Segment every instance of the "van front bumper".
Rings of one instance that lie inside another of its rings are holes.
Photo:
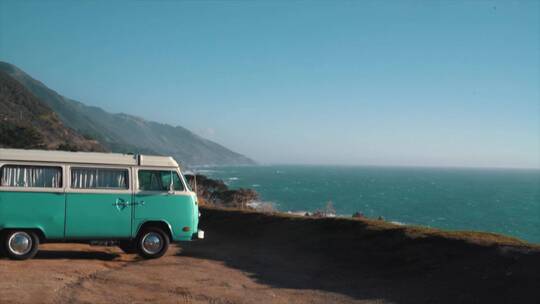
[[[205,232],[202,230],[198,230],[196,234],[195,232],[192,236],[192,240],[200,239],[204,239],[205,237]]]

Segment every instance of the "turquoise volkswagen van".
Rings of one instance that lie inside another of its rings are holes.
[[[31,258],[37,253],[39,244],[46,242],[88,242],[101,241],[114,242],[126,253],[136,252],[145,258],[160,258],[167,250],[170,242],[186,241],[204,237],[204,232],[198,229],[199,214],[196,194],[188,186],[177,163],[172,157],[124,154],[6,149],[0,149],[0,249],[9,258],[21,260]]]

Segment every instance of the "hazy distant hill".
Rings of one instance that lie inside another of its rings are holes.
[[[9,63],[0,62],[0,69],[16,79],[42,101],[52,108],[66,125],[88,138],[93,138],[97,140],[104,146],[114,152],[136,152],[171,155],[184,164],[195,165],[233,165],[254,164],[252,160],[240,154],[234,152],[214,142],[203,138],[180,126],[175,127],[165,124],[145,120],[141,118],[125,114],[115,114],[109,113],[100,108],[86,105],[82,103],[62,96]]]
[[[64,126],[56,114],[46,105],[37,98],[22,85],[6,73],[0,70],[0,147],[24,148],[53,149],[87,151],[102,151],[106,150],[96,141],[86,139],[72,130]]]

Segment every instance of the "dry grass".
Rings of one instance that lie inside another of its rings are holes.
[[[325,218],[310,216],[305,216],[275,211],[273,212],[264,212],[235,208],[225,208],[206,205],[203,208],[225,211],[236,212],[244,214],[260,215],[262,213],[269,216],[285,219],[304,221],[311,222],[309,221],[344,222],[360,222],[365,225],[364,229],[368,230],[381,232],[398,230],[403,231],[405,235],[412,239],[431,238],[442,238],[452,240],[463,241],[471,244],[486,245],[490,246],[494,245],[509,246],[521,246],[536,250],[540,250],[540,244],[532,244],[526,241],[513,237],[489,232],[473,231],[451,231],[428,227],[415,225],[400,225],[381,220],[366,218],[349,218],[345,217]]]
[[[235,209],[209,208],[203,207],[200,225],[209,233],[205,245],[215,249],[213,258],[223,261],[232,266],[257,275],[263,282],[287,288],[321,288],[325,290],[347,294],[359,299],[372,298],[383,298],[393,303],[540,303],[540,294],[536,291],[540,283],[540,246],[511,237],[490,233],[466,231],[448,231],[418,226],[397,225],[386,221],[363,218],[332,218],[301,216],[276,212],[267,213]],[[298,273],[302,274],[292,285],[289,278]],[[304,277],[311,277],[313,281],[306,281]]]

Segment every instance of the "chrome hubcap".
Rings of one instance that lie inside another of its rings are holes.
[[[9,240],[8,241],[9,250],[15,254],[18,255],[24,255],[31,251],[32,245],[32,239],[28,233],[20,231],[22,232],[17,232],[10,236]]]
[[[150,232],[143,237],[142,244],[142,249],[148,254],[156,254],[160,252],[163,246],[163,241],[160,235],[156,233],[152,232]]]

